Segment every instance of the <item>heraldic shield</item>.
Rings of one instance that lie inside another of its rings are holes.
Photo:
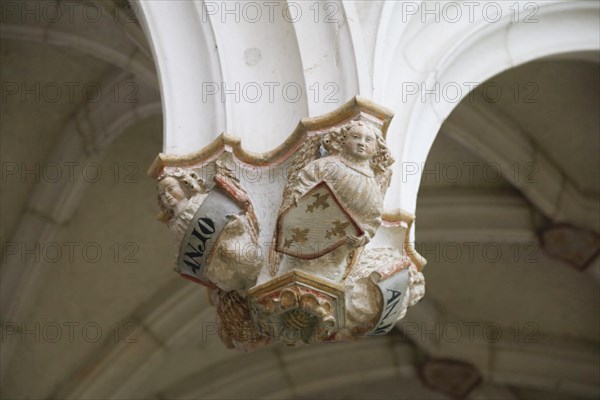
[[[315,259],[329,253],[344,244],[346,236],[352,235],[359,236],[363,234],[363,230],[341,203],[334,191],[327,182],[322,181],[297,200],[297,204],[293,204],[280,214],[277,225],[276,250],[281,253],[304,259]]]
[[[211,304],[216,309],[215,324],[218,335],[227,347],[242,351],[251,351],[273,343],[298,344],[353,341],[363,337],[386,334],[424,294],[424,280],[421,271],[426,261],[411,248],[409,233],[415,216],[402,210],[384,210],[384,197],[391,181],[394,159],[384,139],[394,113],[359,96],[324,116],[303,118],[286,141],[271,152],[257,154],[244,150],[239,139],[224,133],[199,151],[186,155],[160,154],[148,172],[157,180],[159,220],[166,224],[175,239],[173,269],[183,277],[206,287]]]

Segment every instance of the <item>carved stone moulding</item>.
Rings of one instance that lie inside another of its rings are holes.
[[[228,347],[248,351],[275,342],[289,344],[355,340],[363,336],[386,334],[424,294],[424,280],[421,270],[426,262],[408,242],[408,234],[415,217],[401,210],[384,211],[383,200],[391,179],[391,165],[394,161],[384,139],[392,116],[390,111],[363,98],[356,97],[335,111],[321,117],[303,119],[289,138],[275,150],[262,154],[245,152],[237,138],[224,134],[200,151],[186,156],[159,155],[148,172],[158,181],[160,220],[168,224],[177,245],[173,268],[184,277],[208,287],[211,300],[217,311],[216,321],[220,337]]]

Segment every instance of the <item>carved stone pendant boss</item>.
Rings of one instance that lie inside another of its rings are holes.
[[[424,294],[424,279],[421,270],[426,262],[408,242],[408,234],[415,217],[400,210],[384,211],[384,197],[391,180],[391,166],[394,162],[384,138],[393,115],[390,111],[358,96],[336,111],[320,117],[303,119],[285,143],[269,153],[257,154],[246,152],[237,138],[224,134],[200,151],[184,156],[159,155],[148,172],[158,181],[160,213],[159,219],[167,224],[177,244],[173,269],[183,277],[207,287],[211,303],[216,308],[216,325],[220,337],[227,347],[247,352],[275,342],[289,344],[346,341],[387,333]]]

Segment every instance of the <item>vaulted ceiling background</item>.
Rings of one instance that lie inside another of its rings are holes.
[[[55,24],[9,17],[2,20],[0,78],[3,88],[0,155],[2,162],[1,202],[2,280],[12,284],[2,294],[3,304],[16,304],[19,320],[2,319],[2,398],[407,398],[448,398],[443,394],[425,386],[417,375],[427,359],[447,358],[466,361],[476,366],[485,379],[469,398],[596,398],[600,392],[598,343],[600,336],[598,290],[600,263],[597,253],[590,265],[569,265],[540,240],[540,232],[554,227],[559,220],[570,228],[559,240],[563,244],[600,230],[600,220],[586,212],[585,204],[598,202],[600,191],[598,53],[580,53],[528,63],[493,77],[461,102],[445,122],[428,156],[417,205],[417,248],[426,259],[427,298],[410,312],[392,335],[351,344],[291,348],[275,347],[244,355],[224,349],[211,325],[214,315],[203,289],[179,278],[169,267],[176,250],[164,226],[153,218],[158,210],[154,182],[144,173],[164,143],[160,96],[150,49],[138,24],[114,16],[131,16],[126,2],[104,2],[101,21]],[[356,2],[366,37],[375,37],[370,21],[378,21],[383,3]],[[502,88],[499,97],[485,87]],[[51,95],[59,87],[57,101]]]

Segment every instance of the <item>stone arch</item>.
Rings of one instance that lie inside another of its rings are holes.
[[[538,3],[537,23],[515,23],[513,14],[504,9],[506,13],[498,22],[491,24],[484,20],[462,24],[440,23],[418,24],[416,15],[405,24],[386,24],[383,20],[378,36],[386,35],[397,40],[391,55],[378,51],[379,59],[375,60],[375,101],[385,104],[396,111],[396,116],[390,128],[388,140],[393,148],[398,149],[400,162],[395,165],[395,177],[386,199],[387,206],[400,204],[403,209],[414,212],[422,172],[421,168],[444,120],[473,87],[495,75],[516,66],[536,59],[568,53],[600,50],[600,42],[597,23],[599,11],[598,5],[593,3]],[[449,101],[441,96],[437,99],[427,96],[422,89],[433,90],[448,84],[457,84],[464,88],[460,96]],[[402,169],[408,163],[414,163],[418,168],[410,177]],[[407,83],[417,85],[417,91],[410,99],[406,93]],[[402,10],[390,9],[388,15],[392,16]],[[397,89],[391,92],[384,87]],[[417,47],[426,46],[425,50]],[[395,70],[390,65],[398,66]]]
[[[269,151],[284,141],[301,118],[321,115],[335,109],[358,94],[370,96],[370,80],[367,63],[363,57],[364,45],[355,8],[352,3],[333,1],[328,3],[336,12],[335,17],[327,22],[321,13],[317,23],[314,3],[284,3],[270,11],[263,5],[262,16],[258,21],[250,22],[244,16],[244,6],[223,8],[225,3],[206,2],[183,2],[168,5],[157,2],[139,2],[141,20],[152,47],[160,81],[164,116],[164,153],[169,154],[184,154],[199,150],[224,132],[241,138],[247,150],[258,152]],[[300,10],[301,18],[282,17],[282,9],[291,6]],[[248,51],[253,55],[251,61],[245,56]],[[261,94],[258,99],[253,98],[258,90]],[[300,91],[301,96],[295,98],[295,91]]]

